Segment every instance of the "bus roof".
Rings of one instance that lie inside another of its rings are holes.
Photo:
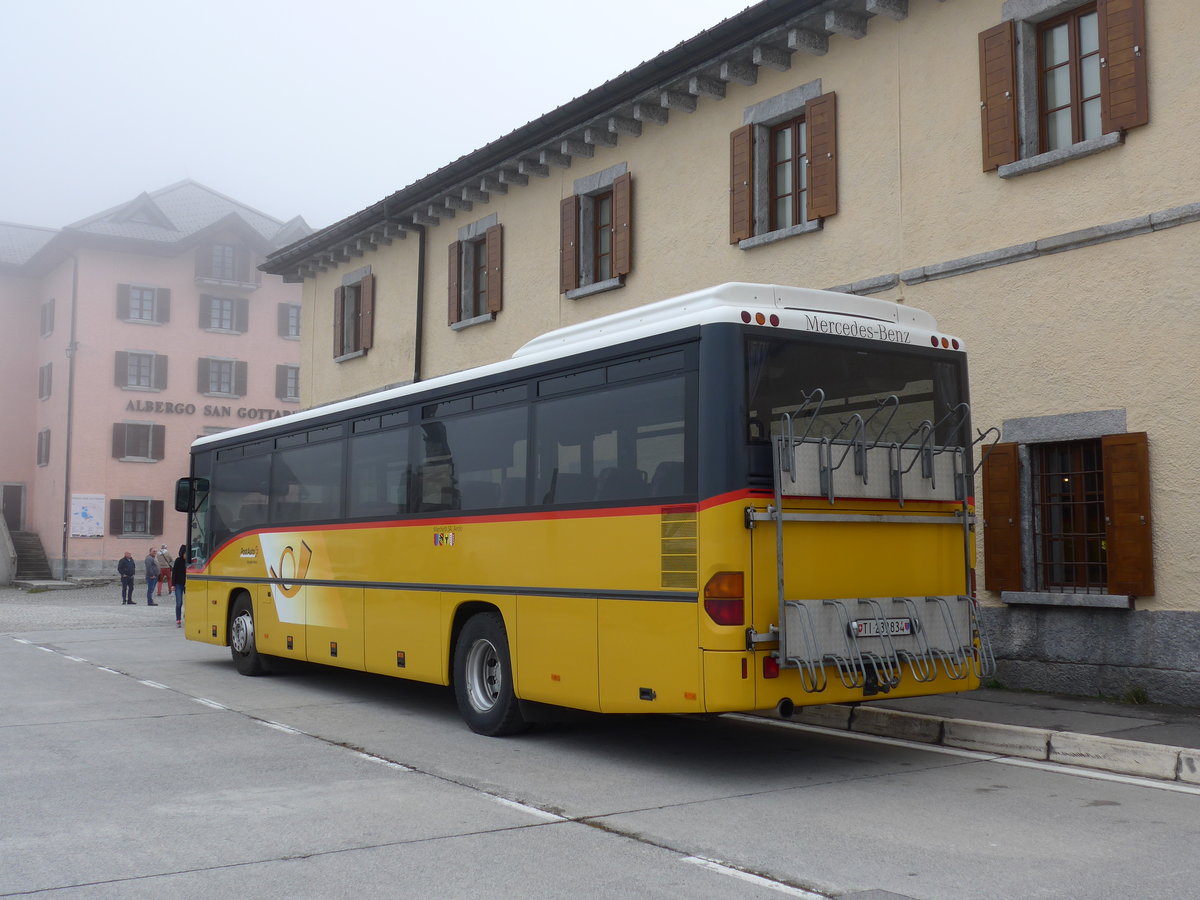
[[[462,380],[515,370],[534,364],[681,329],[722,322],[748,323],[755,312],[793,311],[804,316],[787,316],[788,329],[873,338],[876,331],[896,331],[919,339],[903,341],[928,347],[927,339],[937,328],[935,319],[927,312],[891,301],[848,294],[780,285],[731,282],[550,331],[520,346],[509,359],[304,410],[286,416],[199,438],[191,446],[198,447],[282,425],[297,423],[378,402],[461,382]],[[866,321],[861,325],[838,326],[848,321]]]

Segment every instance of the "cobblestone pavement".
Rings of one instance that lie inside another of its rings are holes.
[[[165,594],[155,597],[158,607],[147,607],[145,600],[145,583],[139,581],[135,588],[135,606],[121,605],[119,584],[113,584],[58,590],[26,590],[9,586],[0,586],[0,634],[56,629],[135,627],[174,627],[174,598]]]

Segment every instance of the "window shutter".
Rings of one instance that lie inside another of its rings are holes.
[[[119,535],[123,533],[124,517],[123,512],[124,500],[114,499],[109,501],[108,532],[111,535]]]
[[[163,390],[167,389],[168,357],[164,355],[155,355],[153,358],[152,368],[153,372],[153,385],[156,389]]]
[[[161,535],[163,532],[163,522],[164,502],[160,500],[152,500],[149,504],[150,508],[149,513],[149,532],[153,535]]]
[[[1014,23],[1010,19],[979,34],[982,142],[983,146],[983,171],[990,171],[1019,158],[1016,104],[1016,72]]]
[[[201,357],[198,361],[197,374],[197,391],[202,394],[210,392],[210,359]]]
[[[613,180],[613,254],[612,258],[613,272],[614,276],[623,276],[629,274],[632,268],[632,176],[627,172]]]
[[[117,318],[126,320],[130,318],[130,284],[119,284],[117,287]]]
[[[248,330],[249,302],[247,298],[238,298],[235,303],[235,330],[241,333],[246,333]]]
[[[334,292],[334,310],[333,333],[334,339],[333,356],[338,357],[344,354],[344,322],[345,286],[338,286]]]
[[[1108,574],[1108,591],[1113,594],[1148,596],[1154,593],[1153,562],[1148,445],[1146,432],[1103,436],[1102,440]]]
[[[199,311],[198,324],[201,329],[208,329],[211,325],[211,312],[212,296],[201,294],[199,300]]]
[[[1098,5],[1101,64],[1101,107],[1102,131],[1106,133],[1147,124],[1149,116],[1144,0],[1103,0]]]
[[[503,309],[503,225],[497,224],[488,228],[485,234],[485,242],[488,272],[488,279],[487,286],[488,312],[497,313]]]
[[[459,240],[450,244],[448,248],[448,298],[448,324],[453,325],[461,321],[461,282],[462,244]]]
[[[1022,589],[1020,531],[1021,512],[1020,505],[1020,469],[1017,443],[1007,443],[994,445],[983,461],[983,497],[985,588],[990,591],[1017,591]]]
[[[152,459],[161,460],[165,458],[165,425],[156,424],[151,426],[150,431],[150,455]]]
[[[367,273],[360,282],[359,301],[359,336],[358,349],[363,350],[369,349],[373,346],[374,314],[375,299],[374,294],[375,276]]]
[[[160,288],[156,290],[155,315],[155,321],[161,323],[166,323],[170,321],[170,289]]]
[[[729,243],[734,244],[753,235],[753,163],[754,125],[746,125],[730,133],[730,183],[729,192],[730,214],[730,230]]]
[[[808,173],[807,214],[809,221],[831,216],[837,213],[838,203],[837,182],[836,93],[830,92],[807,102],[805,108],[805,117],[808,135]]]
[[[123,423],[114,423],[112,433],[112,457],[119,459],[125,456],[127,426]]]
[[[571,195],[560,202],[560,292],[564,293],[579,287],[579,260],[578,235],[580,208],[580,199],[578,195]]]
[[[289,336],[289,327],[290,323],[289,304],[279,303],[277,306],[277,334],[280,336]]]
[[[238,247],[235,249],[236,271],[236,280],[243,283],[252,283],[253,279],[252,254],[249,247]]]
[[[244,396],[247,392],[248,363],[244,361],[238,361],[234,363],[234,393],[238,396]]]
[[[115,355],[114,378],[114,384],[118,387],[124,387],[128,385],[128,353],[123,351],[117,351]]]
[[[279,399],[285,399],[287,394],[287,374],[288,366],[284,365],[275,365],[275,396]]]

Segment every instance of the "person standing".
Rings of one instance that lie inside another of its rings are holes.
[[[159,577],[159,568],[156,558],[156,553],[155,548],[151,547],[144,561],[144,568],[147,585],[147,605],[152,606],[158,606],[154,600],[155,590]]]
[[[181,545],[178,554],[173,561],[172,570],[173,589],[175,594],[175,600],[176,622],[177,628],[182,626],[182,611],[187,573],[187,545]]]
[[[136,564],[130,551],[126,551],[122,559],[118,561],[117,570],[120,577],[122,605],[134,605],[133,596],[136,573]]]
[[[165,583],[167,590],[169,596],[172,591],[172,582],[174,558],[172,557],[164,542],[161,546],[156,556],[156,561],[158,564],[160,573],[157,591],[157,595],[161,595],[163,591],[163,584]]]

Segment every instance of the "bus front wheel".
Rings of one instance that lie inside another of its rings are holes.
[[[514,691],[511,661],[506,629],[499,612],[484,612],[472,616],[463,626],[455,646],[454,661],[454,686],[457,703],[461,714],[472,731],[487,736],[501,736],[523,731],[527,727]]]
[[[230,623],[229,635],[232,658],[238,673],[249,676],[262,675],[266,670],[266,666],[263,658],[256,649],[253,609],[249,596],[241,593],[234,602]]]

